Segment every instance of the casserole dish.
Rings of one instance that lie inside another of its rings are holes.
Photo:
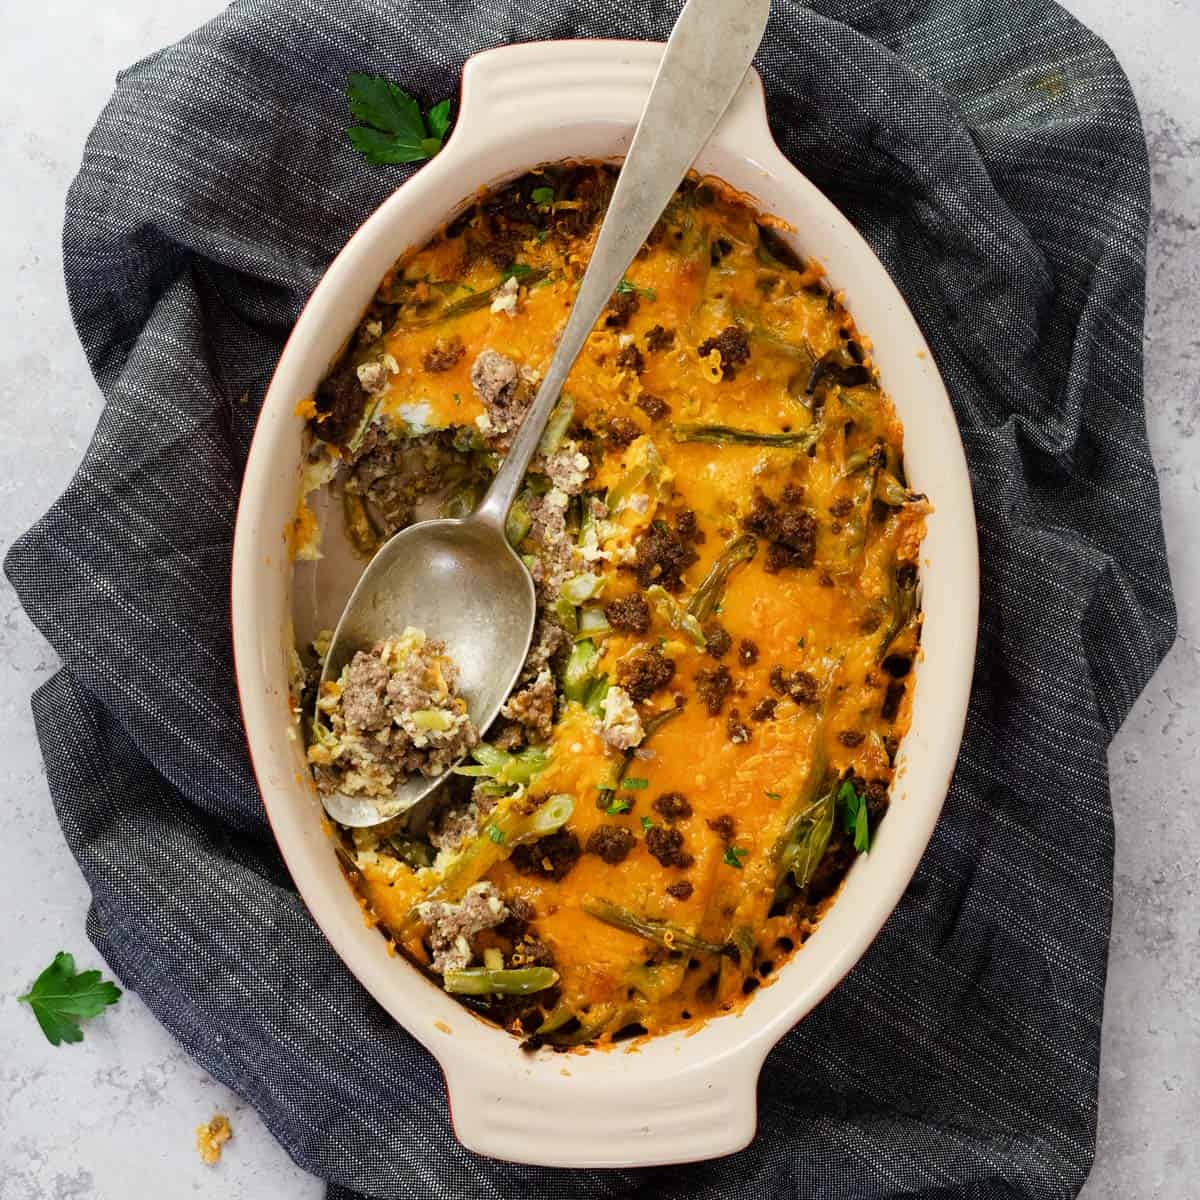
[[[575,1054],[526,1053],[510,1035],[471,1016],[400,957],[369,926],[342,875],[289,713],[289,663],[293,613],[300,636],[330,622],[361,568],[332,537],[318,569],[293,572],[284,537],[300,499],[303,417],[296,412],[350,335],[387,269],[411,245],[422,243],[476,192],[550,160],[619,158],[631,135],[662,50],[652,43],[564,42],[516,46],[476,55],[464,68],[459,123],[444,150],[372,215],[337,257],[301,315],[266,396],[247,467],[235,537],[232,605],[235,657],[249,744],[269,819],[299,890],[329,941],[376,999],[435,1056],[444,1071],[456,1135],[473,1152],[552,1166],[639,1166],[712,1157],[739,1149],[754,1137],[756,1075],[769,1048],[832,988],[865,950],[906,887],[933,830],[957,755],[970,687],[976,629],[978,578],[973,511],[965,462],[948,399],[918,328],[880,263],[835,208],[783,158],[769,135],[761,84],[751,73],[695,167],[752,196],[757,207],[797,228],[796,249],[820,261],[874,348],[874,359],[906,430],[905,453],[911,483],[933,503],[921,559],[926,627],[910,731],[903,743],[891,819],[883,823],[870,855],[853,867],[838,900],[804,948],[739,1012],[690,1031],[661,1035],[635,1048]]]

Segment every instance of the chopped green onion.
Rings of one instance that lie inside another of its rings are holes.
[[[648,787],[649,783],[648,779],[633,777],[627,777],[622,780],[621,786],[625,790],[642,790]]]
[[[748,855],[749,851],[745,849],[730,846],[726,848],[723,858],[723,863],[740,870],[743,866],[742,859]]]

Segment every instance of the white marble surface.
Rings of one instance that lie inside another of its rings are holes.
[[[1110,757],[1118,833],[1114,926],[1106,1016],[1097,1163],[1084,1194],[1088,1200],[1187,1200],[1200,1194],[1200,799],[1192,774],[1200,765],[1195,712],[1200,703],[1200,541],[1194,534],[1200,481],[1200,340],[1195,323],[1200,294],[1200,71],[1200,9],[1195,0],[1067,0],[1067,7],[1108,39],[1129,72],[1142,107],[1153,163],[1155,210],[1150,257],[1146,368],[1151,437],[1161,475],[1165,516],[1180,610],[1180,640],[1113,745]],[[133,995],[90,1027],[83,1044],[51,1050],[16,997],[59,948],[71,949],[83,965],[102,965],[83,932],[88,893],[55,823],[29,713],[28,694],[55,669],[54,656],[28,624],[6,583],[0,586],[0,724],[9,734],[3,796],[9,815],[0,853],[0,1155],[0,1200],[122,1200],[126,1197],[198,1195],[219,1200],[304,1200],[322,1195],[322,1185],[293,1166],[250,1109],[186,1058]],[[210,17],[217,0],[120,0],[108,5],[69,0],[20,5],[8,0],[0,48],[0,135],[6,178],[0,196],[0,271],[12,300],[0,331],[0,408],[7,414],[0,444],[0,547],[39,515],[68,481],[93,428],[101,403],[69,323],[60,269],[62,202],[89,127],[110,91],[116,71]],[[216,1169],[201,1166],[193,1147],[193,1128],[219,1109],[230,1113],[236,1135]]]

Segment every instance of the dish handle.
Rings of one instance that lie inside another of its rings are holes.
[[[480,52],[468,59],[463,69],[460,112],[446,149],[454,157],[489,151],[511,139],[527,143],[569,126],[587,154],[587,131],[619,130],[619,139],[626,145],[640,116],[666,46],[662,43],[621,40],[584,39],[521,43]],[[748,143],[753,155],[778,153],[770,134],[762,85],[757,72],[751,67],[718,128],[722,136],[732,136],[742,150]]]
[[[491,1063],[475,1059],[444,1063],[454,1131],[459,1141],[471,1152],[505,1160],[561,1167],[631,1167],[709,1159],[741,1150],[753,1139],[756,1127],[756,1089],[760,1062],[731,1054],[680,1071],[678,1062],[655,1063],[649,1053],[617,1048],[580,1055],[545,1053],[523,1067],[502,1059]]]

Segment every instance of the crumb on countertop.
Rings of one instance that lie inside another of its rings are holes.
[[[196,1130],[196,1146],[201,1159],[207,1165],[215,1165],[220,1159],[223,1144],[232,1138],[232,1129],[228,1117],[223,1114],[217,1113],[209,1121],[198,1126]]]

